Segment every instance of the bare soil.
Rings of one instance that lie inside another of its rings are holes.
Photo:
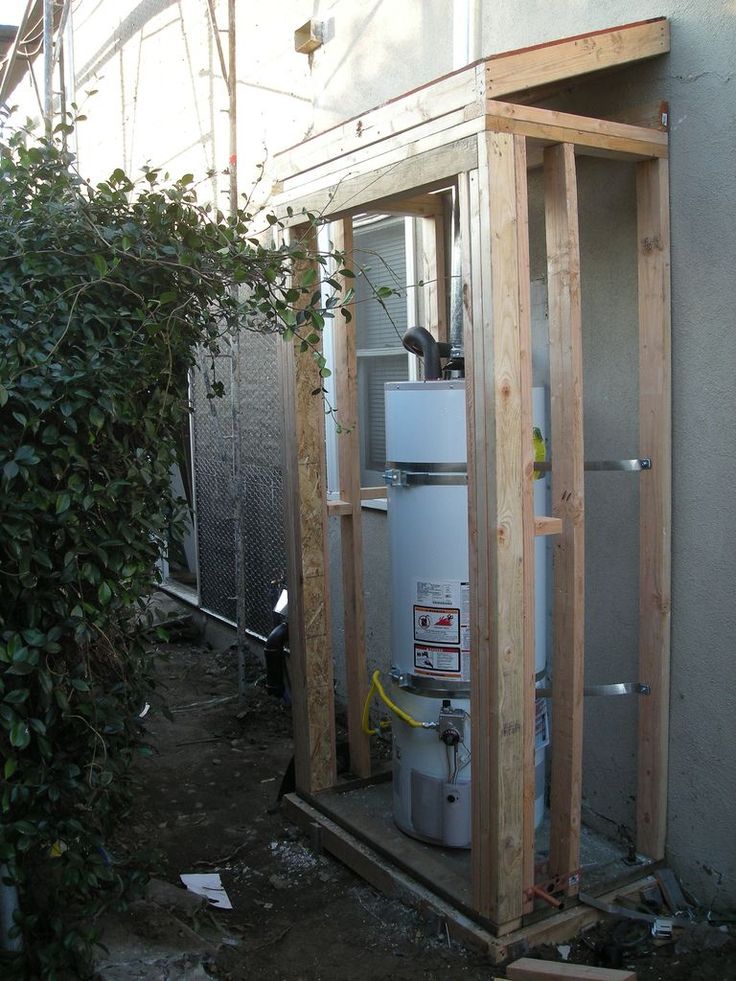
[[[234,651],[214,651],[191,642],[165,646],[158,675],[174,719],[152,712],[147,719],[157,755],[140,763],[140,787],[136,809],[121,828],[112,849],[121,857],[147,847],[150,873],[175,885],[184,872],[219,872],[234,909],[187,912],[148,900],[134,904],[124,916],[106,924],[98,977],[108,981],[221,978],[236,981],[264,979],[379,981],[383,979],[488,979],[505,975],[482,956],[450,942],[439,924],[424,922],[417,912],[379,894],[331,857],[313,852],[307,840],[274,809],[279,786],[292,754],[290,710],[265,692],[262,666],[254,653],[248,662],[246,698],[238,699]],[[680,953],[673,944],[655,948],[650,938],[614,924],[591,932],[571,945],[570,961],[636,969],[639,979],[736,981],[736,954],[732,940],[716,951],[702,948]],[[553,946],[531,955],[559,960],[564,952]]]

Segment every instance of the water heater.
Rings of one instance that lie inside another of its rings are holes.
[[[401,830],[421,840],[449,847],[470,847],[470,797],[472,781],[470,687],[470,625],[465,384],[463,380],[387,383],[386,388],[386,435],[389,539],[392,597],[392,696],[398,707],[427,728],[409,726],[398,719],[393,726],[393,805],[395,822]],[[537,683],[542,684],[545,675],[547,624],[545,540],[538,537],[535,555],[535,622]],[[542,823],[544,801],[544,747],[547,741],[546,704],[538,699],[537,714],[535,823]],[[534,424],[544,432],[545,396],[542,387],[533,391]],[[545,514],[545,480],[535,481],[535,512]]]

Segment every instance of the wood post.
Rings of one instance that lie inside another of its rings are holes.
[[[445,242],[446,224],[443,211],[440,210],[432,216],[421,219],[422,250],[420,272],[420,277],[424,284],[423,290],[425,321],[424,325],[440,342],[446,342],[448,338],[447,304],[448,286],[446,276],[446,253]]]
[[[368,688],[365,642],[365,630],[360,463],[360,441],[358,411],[358,387],[356,345],[357,313],[354,303],[351,307],[352,319],[348,324],[340,314],[336,313],[334,333],[335,387],[338,420],[341,428],[337,438],[340,493],[340,500],[351,505],[350,512],[339,516],[342,560],[343,615],[346,670],[348,732],[351,770],[357,777],[368,777],[371,771],[369,738],[362,730],[362,710]],[[352,220],[348,218],[331,224],[331,237],[335,251],[345,252],[348,265],[352,262],[353,250]]]
[[[321,399],[311,393],[322,384],[317,367],[312,357],[296,354],[294,344],[278,341],[279,374],[284,417],[284,487],[289,617],[290,673],[292,693],[296,787],[299,791],[310,794],[333,786],[336,780],[334,698],[329,606],[329,588],[326,565],[327,529],[324,407]],[[299,236],[306,249],[316,251],[316,238],[310,226],[300,226],[290,234]],[[309,268],[308,262],[296,263],[293,275],[297,279]]]
[[[473,771],[472,858],[473,899],[477,911],[502,929],[512,929],[522,915],[524,879],[525,658],[524,653],[524,446],[522,393],[519,237],[526,230],[526,182],[517,181],[517,168],[523,156],[522,138],[493,133],[479,137],[479,171],[459,181],[463,225],[467,371],[469,516],[470,540],[475,543],[470,556],[471,608],[471,698]],[[468,309],[468,264],[472,273],[472,310]]]
[[[584,663],[584,478],[582,346],[578,214],[574,146],[562,143],[544,150],[544,184],[548,272],[553,514],[563,520],[563,531],[554,544],[553,649],[552,668],[555,695],[552,707],[552,728],[550,873],[570,893],[576,893],[578,884],[581,808]]]
[[[651,160],[637,165],[640,362],[640,454],[652,458],[652,470],[641,475],[640,497],[640,679],[651,686],[651,695],[639,700],[639,742],[637,814],[637,849],[655,861],[664,857],[666,828],[670,637],[671,441],[671,369],[668,168],[666,160]]]

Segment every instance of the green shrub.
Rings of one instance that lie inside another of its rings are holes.
[[[151,646],[138,609],[154,583],[162,538],[182,503],[171,500],[170,477],[178,436],[188,412],[185,380],[198,345],[214,352],[227,329],[237,324],[293,335],[306,327],[304,347],[312,347],[324,315],[313,270],[294,288],[285,279],[292,258],[305,258],[298,248],[269,249],[248,238],[249,215],[226,218],[197,205],[190,176],[164,187],[156,170],[145,170],[142,191],[120,170],[95,187],[79,179],[69,154],[50,140],[28,146],[18,136],[0,157],[0,744],[2,752],[0,859],[21,891],[20,923],[26,951],[14,968],[51,978],[69,966],[83,972],[94,938],[90,916],[124,895],[126,875],[104,851],[105,834],[129,804],[131,762],[144,745],[139,713],[151,690]]]

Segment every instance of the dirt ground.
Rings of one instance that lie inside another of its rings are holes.
[[[174,721],[152,711],[146,719],[157,754],[140,764],[140,789],[136,809],[120,830],[112,850],[121,857],[146,847],[148,869],[159,880],[178,885],[180,873],[219,872],[233,909],[190,908],[191,895],[180,889],[165,897],[155,893],[106,923],[98,977],[107,981],[196,981],[210,977],[239,981],[265,979],[379,981],[383,979],[487,979],[505,976],[502,968],[493,969],[483,956],[452,944],[436,923],[425,923],[417,912],[382,896],[329,856],[313,853],[307,840],[273,808],[282,777],[292,756],[290,711],[265,693],[262,665],[254,654],[248,661],[246,698],[238,699],[234,651],[213,651],[190,641],[165,645],[158,675]],[[702,949],[713,939],[713,928],[687,952],[670,944],[656,949],[644,934],[634,935],[629,925],[595,930],[571,945],[570,961],[635,969],[640,979],[736,980],[736,950],[728,935],[720,932],[720,949]],[[557,960],[566,952],[551,947],[535,954]]]

